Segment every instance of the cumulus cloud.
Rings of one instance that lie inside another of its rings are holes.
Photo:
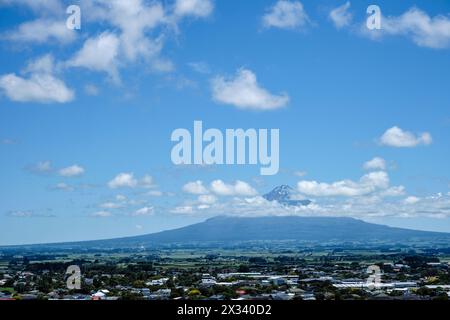
[[[430,17],[427,13],[417,8],[411,8],[400,16],[396,17],[387,17],[382,20],[382,28],[383,32],[393,35],[402,35],[411,38],[413,42],[420,46],[439,49],[448,47],[450,43],[450,19],[448,16],[438,15],[434,17]]]
[[[152,207],[144,207],[135,211],[130,215],[135,216],[148,216],[153,214],[154,212],[154,208]]]
[[[143,62],[155,70],[161,72],[173,71],[172,62],[160,56],[163,46],[164,34],[160,27],[170,24],[176,25],[177,20],[171,20],[161,2],[157,1],[148,2],[140,0],[123,1],[119,0],[96,0],[94,1],[84,1],[82,5],[88,23],[100,22],[114,30],[105,31],[98,36],[87,39],[83,47],[72,59],[68,61],[68,65],[82,67],[95,71],[106,72],[117,84],[120,78],[118,70],[130,63]]]
[[[448,15],[437,15],[433,17],[417,7],[413,7],[399,16],[383,16],[381,20],[381,30],[368,30],[364,23],[361,27],[362,34],[372,39],[379,39],[384,36],[402,36],[411,40],[418,46],[436,49],[442,49],[450,47],[450,19]]]
[[[195,213],[194,207],[192,206],[178,206],[170,210],[171,213],[184,215],[187,214],[187,215]]]
[[[128,187],[129,188],[133,188],[137,186],[139,181],[135,178],[133,173],[120,173],[110,181],[108,183],[109,188],[114,189],[120,188],[124,188]]]
[[[83,174],[84,174],[85,170],[84,168],[78,165],[73,165],[68,167],[60,169],[58,174],[64,177],[72,177],[79,176]]]
[[[51,161],[47,161],[41,161],[36,164],[29,167],[28,168],[32,173],[43,174],[50,174],[53,170],[53,169]]]
[[[302,27],[306,25],[310,22],[309,18],[303,7],[302,3],[298,1],[289,1],[281,0],[276,2],[276,4],[269,9],[262,19],[264,27],[269,28],[294,29]]]
[[[330,11],[329,17],[332,21],[334,23],[335,27],[339,29],[347,26],[350,25],[353,17],[349,10],[351,6],[351,4],[348,0],[345,4],[334,9]]]
[[[148,188],[148,189],[156,187],[154,183],[154,180],[152,176],[148,175],[143,175],[145,176],[141,178],[139,182],[139,186],[144,188]]]
[[[199,195],[198,199],[200,203],[205,204],[209,201],[215,202],[216,199],[214,195],[209,195],[212,193],[219,196],[253,196],[257,194],[257,191],[246,182],[239,180],[235,181],[234,183],[228,184],[218,178],[210,183],[209,187],[204,187],[203,181],[199,180],[187,183],[181,189],[186,193],[195,195]]]
[[[383,158],[377,157],[374,158],[364,163],[363,168],[366,170],[386,170],[386,162]]]
[[[67,62],[67,66],[72,67],[83,67],[92,70],[105,72],[110,76],[112,80],[117,82],[119,81],[119,77],[117,69],[119,44],[119,39],[114,33],[105,32],[96,37],[87,39],[82,48]]]
[[[64,9],[60,0],[0,0],[0,5],[19,5],[30,8],[33,12],[48,14],[60,14],[64,12]]]
[[[175,15],[180,16],[208,17],[213,12],[214,6],[211,0],[176,0],[175,5],[174,11]]]
[[[74,92],[66,86],[66,84],[55,76],[55,68],[52,55],[46,55],[30,63],[24,71],[25,77],[19,76],[14,73],[6,74],[0,76],[0,87],[6,96],[13,101],[20,102],[57,103],[65,103],[74,99]]]
[[[206,194],[209,192],[208,191],[205,186],[204,186],[202,181],[198,180],[197,181],[191,182],[188,183],[183,186],[182,190],[187,193],[192,194],[199,195]]]
[[[242,68],[237,71],[235,78],[227,78],[220,76],[214,78],[212,82],[213,99],[218,102],[235,106],[241,109],[264,110],[271,110],[280,108],[286,106],[289,101],[289,96],[285,93],[277,95],[272,94],[258,84],[256,75],[252,71]]]
[[[210,205],[216,203],[217,199],[218,198],[213,195],[201,195],[198,197],[198,201],[201,205],[202,204]]]
[[[135,177],[133,173],[120,173],[113,178],[113,179],[108,182],[108,187],[112,189],[123,188],[138,188],[136,187],[147,189],[151,189],[156,187],[153,177],[149,175],[145,175],[139,179]],[[117,197],[123,198],[125,196],[119,195]],[[122,201],[126,200],[125,197]]]
[[[1,36],[3,38],[11,41],[29,43],[47,44],[49,41],[53,41],[64,44],[72,42],[76,37],[76,32],[66,27],[66,23],[64,19],[58,20],[46,18],[21,23],[15,30],[9,31]]]
[[[389,178],[386,172],[382,171],[378,171],[374,172],[371,172],[361,177],[359,181],[343,180],[331,183],[326,183],[314,181],[302,181],[298,182],[297,187],[298,191],[303,194],[309,196],[323,197],[344,196],[350,197],[366,195],[378,190],[383,190],[389,188]]]
[[[386,131],[379,140],[382,145],[394,147],[415,147],[419,145],[430,145],[432,142],[432,137],[430,133],[426,132],[416,135],[413,133],[405,131],[398,127],[394,126]]]
[[[411,205],[418,203],[420,200],[420,198],[414,196],[410,196],[408,197],[404,200],[405,205],[406,204]]]
[[[212,181],[210,186],[210,190],[217,195],[222,196],[252,196],[257,195],[257,191],[253,188],[247,183],[243,181],[238,180],[233,184],[227,184],[221,180]]]

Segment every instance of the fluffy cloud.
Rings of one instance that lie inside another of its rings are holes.
[[[351,4],[348,0],[345,4],[334,9],[330,12],[329,16],[333,23],[334,23],[335,27],[339,29],[347,26],[351,24],[352,19],[352,15],[349,11]]]
[[[381,20],[381,30],[369,30],[366,26],[365,22],[361,24],[361,34],[370,38],[377,40],[385,36],[402,36],[412,40],[417,46],[439,49],[448,48],[450,45],[450,18],[445,15],[439,15],[432,17],[425,12],[415,7],[413,7],[399,16],[383,16]]]
[[[153,177],[149,175],[145,175],[139,182],[139,186],[145,188],[154,188],[155,186]]]
[[[206,17],[212,13],[214,6],[211,0],[176,0],[175,5],[174,13],[178,16],[187,16],[202,17]]]
[[[202,204],[210,205],[216,203],[217,199],[218,198],[213,195],[201,195],[198,197],[198,201],[201,205]]]
[[[129,188],[133,188],[137,186],[138,184],[138,180],[134,178],[134,174],[132,173],[121,173],[114,177],[108,184],[109,188],[113,189],[120,188],[128,187]]]
[[[101,0],[89,1],[85,0],[82,4],[85,14],[86,20],[91,23],[101,22],[115,31],[105,31],[101,35],[87,39],[82,49],[69,61],[68,65],[84,67],[94,71],[106,72],[115,82],[119,82],[119,68],[138,61],[142,61],[157,71],[164,72],[173,70],[173,63],[159,56],[163,47],[164,33],[158,27],[177,23],[177,19],[170,19],[161,2],[156,1],[148,2],[137,0],[124,1],[120,0]],[[98,50],[106,55],[99,54]]]
[[[187,215],[195,213],[194,207],[192,206],[178,206],[170,210],[171,213],[178,214]]]
[[[72,67],[83,67],[92,70],[106,72],[115,82],[119,81],[119,78],[117,68],[117,59],[119,47],[119,38],[113,33],[104,32],[97,37],[86,40],[81,50],[76,53],[67,63],[67,66]]]
[[[123,188],[134,188],[138,187],[148,189],[155,188],[154,180],[152,176],[148,175],[145,175],[140,179],[135,178],[133,173],[121,173],[108,182],[108,187],[112,189]],[[126,200],[125,197],[122,201]],[[118,197],[124,197],[119,195]]]
[[[405,205],[406,204],[411,205],[418,203],[420,200],[420,198],[414,196],[410,196],[408,197],[404,200]]]
[[[233,184],[227,184],[220,180],[215,180],[211,182],[210,188],[211,192],[212,192],[220,196],[252,196],[257,195],[257,191],[251,187],[248,183],[238,180]]]
[[[273,27],[277,28],[288,29],[293,29],[297,28],[302,27],[309,23],[309,18],[304,9],[302,4],[298,1],[290,1],[280,0],[272,7],[268,11],[263,17],[263,23],[264,27],[269,28]]]
[[[152,207],[144,207],[137,210],[130,215],[135,216],[148,216],[153,214],[154,212],[154,208]]]
[[[236,76],[233,78],[228,79],[221,76],[214,78],[212,82],[213,98],[216,101],[221,103],[233,105],[241,109],[268,110],[277,109],[286,106],[289,101],[289,96],[285,93],[278,95],[273,95],[265,89],[260,87],[257,81],[256,75],[251,71],[243,68],[238,70]]]
[[[60,169],[59,171],[59,175],[66,177],[71,177],[78,176],[84,174],[85,170],[84,168],[78,165],[73,165],[68,167]]]
[[[49,14],[60,14],[64,12],[64,9],[60,1],[61,0],[0,0],[0,5],[18,5],[25,6],[36,12],[43,12]]]
[[[228,184],[223,181],[219,179],[211,182],[209,188],[205,187],[202,181],[199,180],[185,184],[182,189],[184,192],[195,195],[199,195],[198,201],[203,204],[207,204],[210,202],[215,202],[216,200],[215,196],[209,194],[211,193],[215,194],[219,196],[253,196],[257,194],[257,191],[251,187],[248,183],[238,180],[233,184]]]
[[[47,174],[52,172],[54,170],[50,161],[41,161],[31,167],[30,166],[30,171],[35,173],[42,174]]]
[[[66,27],[65,19],[57,20],[44,18],[42,19],[38,19],[20,24],[15,30],[10,31],[1,37],[16,42],[27,42],[43,44],[50,41],[54,41],[65,44],[73,41],[76,37],[76,33],[72,30]]]
[[[394,126],[386,131],[380,138],[380,144],[393,147],[415,147],[419,145],[430,145],[432,142],[432,138],[431,134],[427,132],[417,135],[411,132],[405,131],[398,127]]]
[[[420,46],[439,49],[448,47],[450,44],[450,19],[448,16],[438,15],[434,17],[430,17],[427,13],[417,8],[412,8],[398,17],[385,17],[382,21],[382,32],[391,35],[402,35],[411,38],[413,42]]]
[[[208,190],[204,186],[202,181],[198,180],[197,181],[191,182],[188,183],[183,186],[182,190],[187,193],[192,194],[198,195],[207,194],[208,192]]]
[[[363,168],[366,170],[385,170],[386,168],[386,162],[383,158],[377,157],[374,158],[364,163]]]
[[[298,181],[297,188],[299,192],[308,196],[324,197],[343,196],[349,197],[366,195],[374,192],[374,191],[386,189],[389,187],[389,178],[386,172],[382,171],[375,171],[367,174],[360,178],[360,180],[356,182],[351,180],[344,180],[331,183],[320,183],[316,181]]]
[[[74,92],[66,86],[64,82],[56,77],[54,64],[52,56],[46,55],[30,63],[24,71],[24,73],[28,77],[23,77],[19,76],[14,73],[7,74],[0,76],[0,87],[6,96],[13,101],[22,102],[55,103],[64,103],[73,100],[74,96]]]

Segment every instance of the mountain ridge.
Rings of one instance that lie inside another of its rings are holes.
[[[276,241],[337,242],[359,242],[388,241],[397,242],[437,240],[450,241],[450,233],[423,231],[399,228],[365,222],[361,220],[349,217],[319,217],[285,216],[238,217],[222,215],[210,218],[204,221],[179,228],[143,235],[110,239],[33,245],[27,245],[33,247],[42,246],[67,248],[74,247],[83,247],[88,248],[92,247],[125,248],[148,247],[171,244],[206,243],[213,243],[217,242],[232,243],[254,241]],[[27,247],[26,245],[13,247]]]

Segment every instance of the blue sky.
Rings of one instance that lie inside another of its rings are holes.
[[[252,215],[272,214],[353,216],[368,221],[403,227],[450,232],[450,104],[450,3],[446,1],[376,1],[382,12],[382,30],[369,31],[366,27],[366,9],[373,1],[230,1],[218,0],[130,1],[125,9],[118,1],[18,1],[0,0],[0,175],[0,244],[12,244],[93,239],[142,234],[185,225],[219,214]],[[202,120],[205,128],[280,128],[280,172],[273,176],[259,176],[259,166],[174,166],[170,160],[172,130],[179,128],[192,129],[194,120]],[[287,209],[266,201],[260,196],[279,184],[289,184],[298,192],[297,196],[313,200],[313,206]],[[81,30],[66,29],[66,7],[72,3],[81,7]],[[250,95],[256,97],[252,103],[245,98]]]

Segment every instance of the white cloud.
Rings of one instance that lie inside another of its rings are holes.
[[[382,191],[379,193],[381,197],[396,197],[403,196],[405,193],[405,187],[403,186],[394,186]]]
[[[78,176],[84,174],[85,170],[84,168],[78,165],[73,165],[59,170],[59,175],[66,177],[71,177]]]
[[[29,7],[32,10],[38,13],[49,14],[58,14],[63,13],[64,9],[60,0],[0,0],[0,5],[20,5]]]
[[[50,161],[40,161],[42,162],[39,162],[34,166],[30,169],[34,172],[41,173],[49,173],[53,170],[52,165]]]
[[[2,38],[12,41],[19,42],[46,44],[50,41],[54,41],[65,44],[73,41],[76,37],[76,33],[72,30],[66,27],[65,19],[57,20],[45,18],[46,19],[38,19],[20,24],[15,30],[8,31],[7,33],[2,35]]]
[[[382,34],[397,35],[402,35],[412,39],[414,43],[420,46],[433,48],[437,49],[442,48],[447,48],[450,44],[450,19],[448,16],[438,15],[434,17],[430,17],[427,13],[417,8],[413,7],[398,17],[383,17],[382,22]]]
[[[355,197],[321,197],[313,201],[309,206],[284,206],[275,201],[268,201],[261,196],[243,197],[229,197],[220,202],[212,204],[199,205],[195,202],[176,207],[171,210],[172,213],[180,214],[210,216],[223,215],[246,216],[250,217],[257,216],[336,216],[353,217],[362,219],[386,217],[408,218],[417,217],[423,217],[439,219],[443,218],[450,217],[450,195],[445,195],[440,193],[435,196],[423,197],[413,205],[405,203],[404,198],[399,198],[400,193],[404,195],[404,187],[398,186]],[[391,196],[386,194],[391,192]]]
[[[154,188],[155,186],[153,177],[149,175],[145,175],[141,180],[140,178],[139,184],[141,187],[146,188]]]
[[[211,182],[210,188],[212,192],[220,196],[252,196],[257,195],[257,191],[251,187],[248,183],[238,180],[233,184],[227,184],[220,180],[215,180]]]
[[[178,206],[174,208],[169,212],[176,214],[191,214],[195,213],[195,211],[193,207],[191,206]]]
[[[115,199],[118,201],[126,201],[127,199],[127,197],[123,195],[119,195],[121,194],[117,195],[116,195]]]
[[[198,201],[200,204],[204,204],[209,205],[213,204],[217,201],[217,197],[216,197],[213,195],[201,195],[198,197]]]
[[[410,205],[418,203],[420,200],[420,198],[414,196],[411,196],[407,197],[404,201],[404,203]]]
[[[64,82],[56,77],[54,74],[55,69],[52,55],[46,55],[30,63],[24,71],[28,78],[18,76],[14,73],[7,74],[0,76],[0,89],[2,89],[7,97],[13,101],[20,102],[56,103],[64,103],[73,100],[74,96],[74,92],[66,86]]]
[[[364,163],[363,168],[366,170],[386,170],[386,161],[382,158],[380,157],[376,157]]]
[[[280,0],[272,7],[268,11],[263,17],[263,25],[267,28],[273,27],[277,28],[288,29],[293,29],[305,26],[310,22],[309,18],[304,9],[302,4],[298,1],[290,1]]]
[[[96,71],[107,72],[115,82],[119,81],[118,69],[127,65],[126,63],[143,62],[155,70],[161,72],[173,71],[174,67],[172,62],[159,56],[163,47],[164,32],[157,28],[172,23],[176,25],[176,21],[171,21],[160,1],[147,2],[140,0],[131,0],[127,1],[117,0],[97,0],[95,1],[84,1],[82,5],[87,21],[93,23],[101,22],[112,27],[114,32],[106,31],[100,36],[96,38],[91,38],[87,40],[83,49],[78,53],[79,59],[74,58],[68,63],[73,65],[87,68]],[[106,54],[103,62],[100,54],[94,55],[96,48],[101,46],[100,50]]]
[[[359,181],[357,182],[350,180],[343,180],[331,183],[320,183],[316,181],[298,181],[297,188],[299,192],[308,196],[324,197],[343,196],[349,197],[366,195],[374,192],[378,190],[383,190],[389,188],[389,178],[386,172],[382,171],[375,171],[367,174],[361,177]]]
[[[120,188],[129,187],[127,188],[132,188],[137,187],[138,183],[137,179],[134,178],[134,174],[132,173],[120,173],[108,183],[109,188],[113,189]]]
[[[184,16],[205,17],[209,16],[213,12],[214,6],[211,0],[176,0],[175,5],[174,13],[178,16]]]
[[[135,178],[134,173],[120,173],[110,181],[108,183],[109,188],[115,189],[118,188],[135,188],[139,187],[141,188],[148,189],[155,188],[154,180],[152,176],[148,175],[144,175],[141,179]],[[125,201],[127,197],[118,194],[117,199],[123,199],[121,201]]]
[[[132,216],[148,216],[153,214],[154,212],[154,208],[152,207],[144,207],[137,210],[133,213],[132,212]]]
[[[110,217],[113,215],[108,211],[97,211],[99,212],[95,212],[91,214],[92,217],[96,217],[103,218]]]
[[[352,19],[352,15],[349,11],[351,5],[350,1],[348,1],[343,5],[338,7],[332,10],[329,15],[330,19],[334,22],[335,27],[339,29],[347,26],[351,24]]]
[[[208,191],[205,186],[204,186],[202,181],[198,180],[197,181],[191,182],[188,183],[183,186],[182,190],[187,193],[192,194],[199,195],[206,194],[209,192]]]
[[[221,103],[233,105],[241,109],[268,110],[278,109],[287,105],[289,101],[289,96],[285,93],[278,95],[273,95],[265,89],[260,87],[257,81],[256,75],[251,71],[243,68],[238,70],[236,76],[233,78],[228,79],[221,76],[214,78],[212,82],[213,98],[216,101]]]
[[[398,127],[394,126],[385,132],[380,139],[380,144],[393,147],[415,147],[419,145],[429,145],[432,143],[432,139],[431,134],[427,132],[417,135],[411,132],[405,131]]]
[[[105,32],[96,37],[87,39],[81,50],[76,53],[67,63],[67,66],[72,67],[83,67],[92,70],[105,72],[110,76],[112,80],[117,82],[119,81],[119,77],[117,69],[119,44],[119,39],[114,33]]]
[[[161,191],[157,190],[152,190],[148,192],[147,195],[155,197],[160,197],[164,194]]]

